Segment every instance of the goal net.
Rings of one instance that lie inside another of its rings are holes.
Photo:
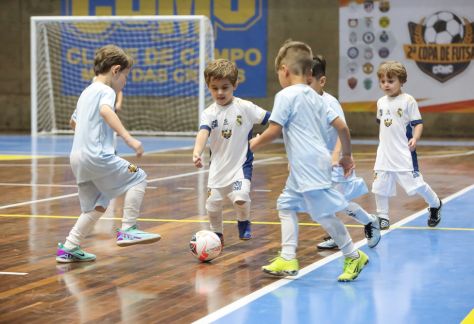
[[[55,17],[31,17],[31,127],[32,135],[66,133],[70,132],[69,121],[81,92],[91,83],[94,76],[93,65],[95,50],[107,44],[114,44],[120,46],[134,58],[134,64],[123,92],[123,109],[118,113],[126,128],[133,134],[189,135],[197,133],[200,114],[205,107],[211,103],[211,97],[205,85],[203,71],[208,62],[213,59],[214,51],[213,29],[209,20],[204,16],[63,16]]]

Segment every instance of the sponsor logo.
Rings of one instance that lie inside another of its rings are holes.
[[[371,74],[373,72],[373,68],[374,68],[372,64],[370,63],[365,63],[363,66],[363,72],[367,74]]]
[[[363,79],[365,80],[363,81],[364,87],[366,90],[370,90],[372,87],[373,83],[372,79],[368,78],[365,78],[367,79]]]
[[[461,17],[449,11],[438,11],[427,17],[423,17],[418,23],[412,22],[407,23],[412,44],[404,44],[404,51],[407,59],[414,60],[421,71],[440,82],[445,82],[464,71],[469,65],[474,58],[474,24],[465,17]]]
[[[350,28],[354,28],[358,26],[358,19],[356,18],[349,18],[348,21],[348,25]]]
[[[389,36],[387,32],[384,29],[384,32],[383,30],[379,36],[379,40],[384,43],[385,43],[389,40]]]
[[[129,173],[134,173],[138,172],[139,168],[139,167],[133,164],[129,164],[128,169]]]
[[[365,0],[364,3],[364,10],[369,13],[373,11],[374,7],[374,1],[372,0]]]
[[[216,120],[212,121],[211,125],[211,129],[217,128],[218,126],[218,122],[219,121]]]
[[[368,60],[372,59],[373,57],[373,52],[372,48],[368,47],[364,49],[364,58]]]
[[[390,21],[389,17],[385,16],[383,16],[379,19],[379,23],[380,27],[385,28],[386,28],[390,25]]]
[[[379,10],[384,13],[389,11],[390,7],[390,2],[387,0],[381,0],[379,4]]]
[[[349,42],[354,45],[355,44],[357,43],[357,33],[353,31],[349,34]]]
[[[375,37],[373,33],[371,32],[365,32],[363,35],[362,40],[363,38],[364,43],[369,44],[373,43],[375,39]]]
[[[381,58],[386,58],[388,57],[390,53],[388,49],[389,48],[383,47],[379,49],[378,53]]]

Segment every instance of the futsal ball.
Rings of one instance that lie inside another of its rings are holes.
[[[464,25],[461,19],[456,15],[448,11],[439,11],[429,17],[426,21],[425,27],[424,38],[426,43],[441,44],[462,43],[464,34]]]
[[[201,230],[193,235],[189,245],[191,253],[199,260],[202,262],[210,261],[220,255],[222,248],[221,242],[218,236],[214,232],[207,230]]]

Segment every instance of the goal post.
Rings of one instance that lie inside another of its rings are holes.
[[[134,58],[134,64],[128,78],[124,91],[123,109],[119,113],[121,119],[127,129],[134,135],[194,135],[197,131],[201,112],[213,101],[205,85],[204,74],[205,67],[214,57],[214,41],[213,30],[210,20],[204,16],[69,16],[31,17],[31,135],[70,133],[69,121],[81,92],[91,83],[94,76],[93,65],[95,50],[107,44],[114,44],[121,47]]]

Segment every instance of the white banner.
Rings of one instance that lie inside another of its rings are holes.
[[[367,0],[340,0],[340,18],[339,99],[346,111],[375,111],[377,99],[384,95],[379,88],[376,72],[380,63],[387,60],[398,60],[404,64],[408,73],[408,80],[402,89],[417,99],[421,111],[446,112],[474,112],[474,39],[474,0],[398,0],[394,1],[382,0],[377,1]]]

